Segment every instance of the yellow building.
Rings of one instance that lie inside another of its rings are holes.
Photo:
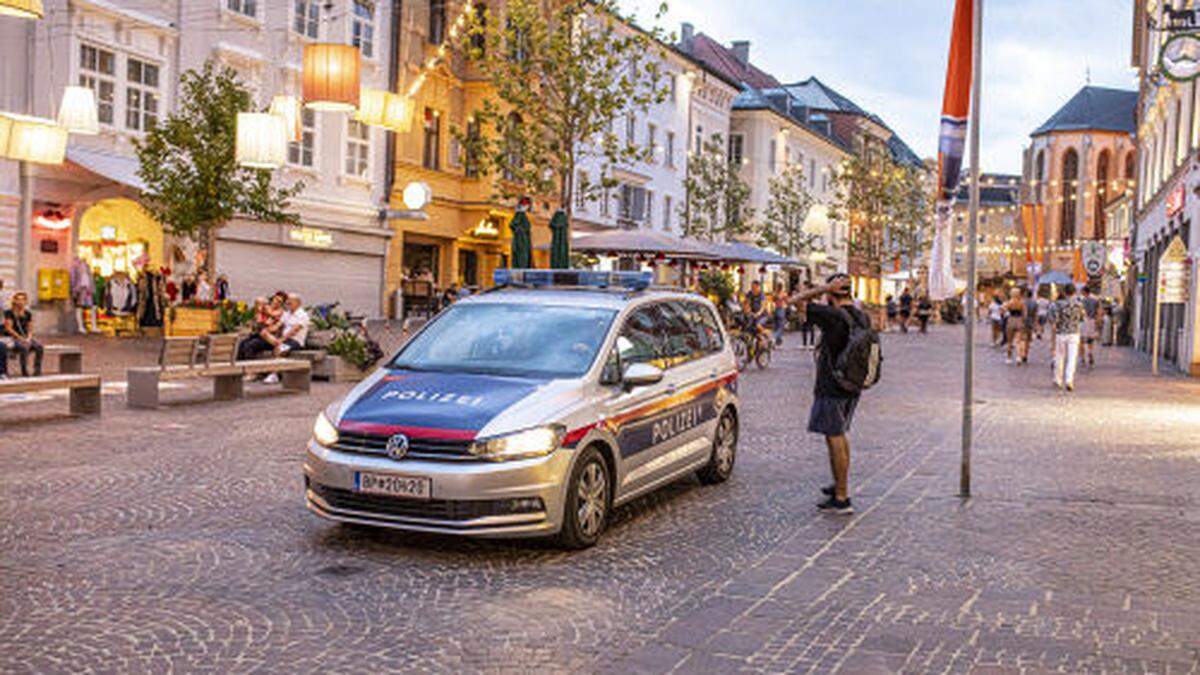
[[[466,5],[436,0],[404,3],[398,45],[398,91],[409,92],[415,88],[412,130],[395,136],[393,193],[390,200],[393,211],[403,210],[402,191],[410,182],[424,182],[433,194],[424,219],[394,218],[390,221],[395,233],[391,243],[386,279],[389,294],[401,288],[404,278],[415,278],[428,271],[439,289],[449,286],[490,287],[493,270],[508,265],[511,237],[508,226],[515,205],[495,200],[493,179],[474,173],[460,144],[454,139],[452,130],[465,128],[471,111],[477,109],[488,94],[489,84],[455,55],[451,45],[455,21]],[[548,222],[556,205],[542,199],[535,199],[529,213],[532,225],[535,264],[545,266],[547,253],[536,248],[549,242]],[[487,3],[493,16],[497,14],[503,2]]]

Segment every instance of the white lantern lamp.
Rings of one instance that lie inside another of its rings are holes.
[[[0,0],[0,15],[14,16],[29,19],[41,19],[44,15],[43,0]]]
[[[412,211],[421,211],[431,200],[432,196],[432,192],[428,184],[423,182],[418,181],[409,183],[405,188],[402,194],[402,198],[406,208]]]
[[[286,162],[287,140],[284,118],[268,113],[238,113],[236,136],[236,160],[239,165],[250,168],[265,169],[277,169]]]
[[[64,91],[58,115],[58,124],[66,129],[70,133],[85,135],[95,135],[99,133],[99,126],[97,105],[94,91],[90,88],[79,86],[66,86]]]
[[[285,132],[290,140],[297,141],[301,140],[303,128],[301,103],[298,97],[287,95],[277,95],[272,98],[268,113],[281,117],[284,121]]]
[[[385,126],[388,97],[390,93],[384,90],[365,87],[361,89],[358,106],[354,119],[364,124],[375,126]]]
[[[36,117],[6,113],[9,120],[8,124],[7,141],[2,154],[10,159],[43,164],[61,164],[65,157],[68,135],[68,131],[53,120]]]
[[[394,93],[388,92],[384,120],[384,126],[398,133],[408,133],[412,129],[413,113],[414,108],[410,98]]]

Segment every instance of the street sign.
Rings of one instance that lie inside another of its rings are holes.
[[[1152,357],[1152,373],[1157,374],[1161,337],[1160,332],[1161,308],[1162,304],[1173,304],[1186,303],[1188,299],[1188,290],[1190,279],[1190,263],[1186,245],[1180,237],[1176,235],[1159,259],[1154,325]]]
[[[1096,277],[1100,276],[1104,269],[1107,258],[1107,250],[1103,242],[1093,240],[1083,242],[1081,246],[1081,254],[1082,264],[1087,274],[1091,277]]]
[[[1163,304],[1187,303],[1190,277],[1190,264],[1186,247],[1181,238],[1176,236],[1160,258],[1158,273],[1158,303]]]

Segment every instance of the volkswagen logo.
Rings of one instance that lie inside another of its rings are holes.
[[[409,449],[409,438],[403,434],[395,434],[388,439],[386,447],[387,454],[391,459],[398,460],[405,457]]]

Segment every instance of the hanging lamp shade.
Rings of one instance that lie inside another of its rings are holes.
[[[355,119],[362,123],[374,126],[385,126],[388,98],[391,93],[384,90],[365,87],[361,89],[357,110],[355,114]]]
[[[236,160],[239,165],[250,168],[273,169],[280,167],[286,162],[287,140],[284,118],[268,113],[238,113],[236,136]]]
[[[91,88],[78,86],[66,86],[64,91],[58,115],[58,124],[66,129],[70,133],[89,135],[95,135],[99,133],[99,126],[97,106],[94,92]]]
[[[8,144],[14,120],[6,113],[0,112],[0,157],[7,157],[7,152]]]
[[[44,17],[44,12],[42,0],[0,0],[0,15],[7,15],[30,19],[40,19]]]
[[[305,44],[303,55],[303,70],[302,85],[304,102],[308,107],[319,110],[353,111],[359,102],[360,93],[360,51],[352,45],[325,43]]]
[[[276,95],[272,99],[268,112],[283,119],[285,131],[288,139],[300,142],[303,129],[301,103],[298,97],[289,95]]]
[[[412,130],[413,110],[412,99],[395,93],[387,92],[386,105],[383,123],[384,126],[396,132],[406,133]]]
[[[9,127],[3,155],[13,160],[47,164],[61,164],[64,158],[68,137],[68,131],[50,119],[13,114],[8,114]]]

